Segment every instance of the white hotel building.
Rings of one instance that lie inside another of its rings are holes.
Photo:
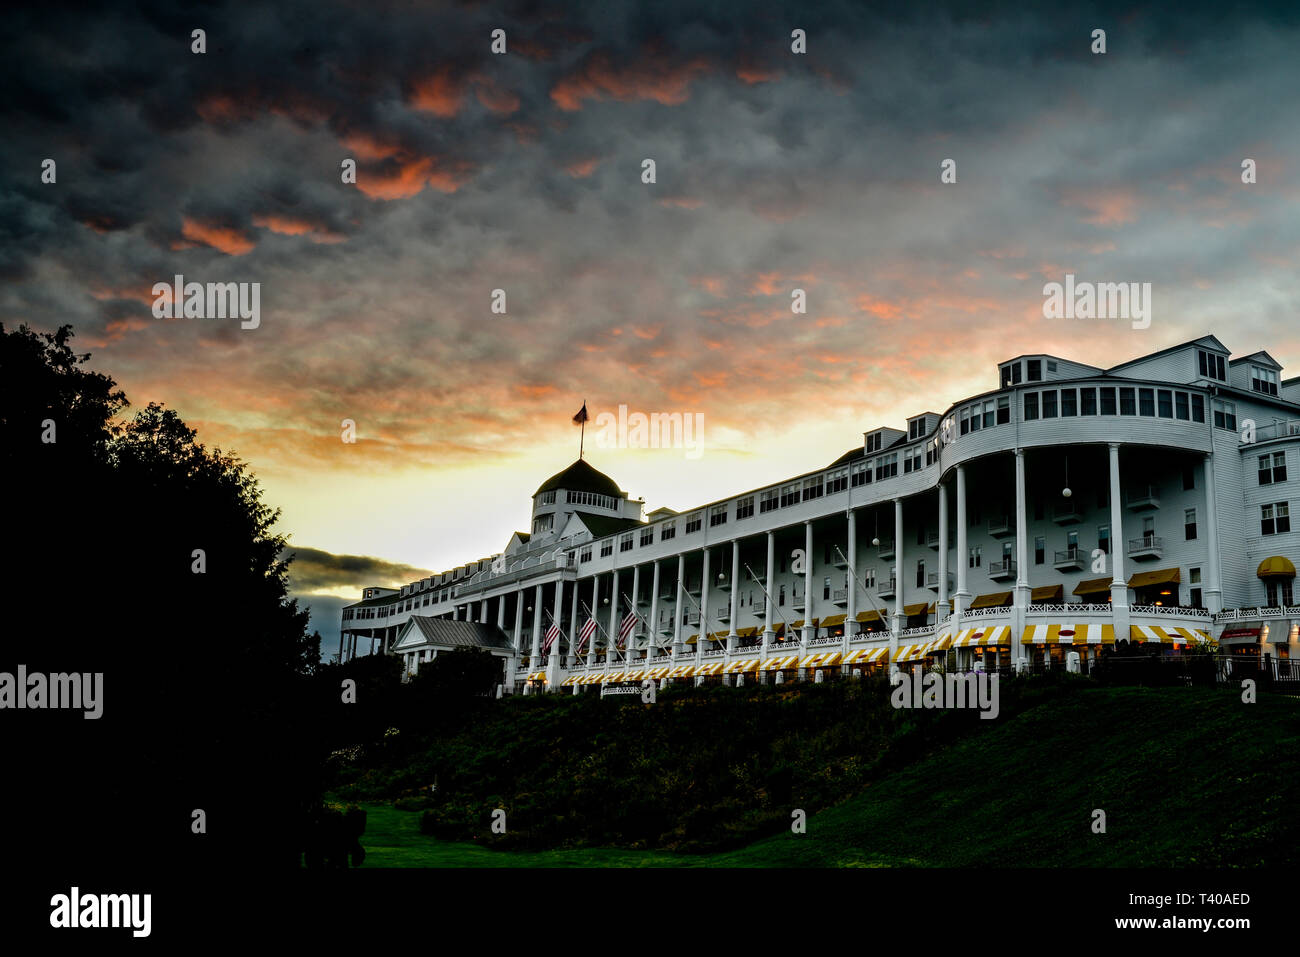
[[[514,534],[503,553],[396,589],[366,588],[362,600],[342,610],[341,660],[356,654],[359,641],[404,659],[408,674],[442,650],[466,644],[484,647],[506,659],[506,690],[550,690],[650,677],[725,681],[844,675],[879,667],[913,667],[940,660],[949,668],[1086,667],[1108,649],[1164,651],[1212,635],[1236,655],[1296,657],[1300,609],[1293,588],[1300,533],[1290,522],[1290,496],[1300,472],[1300,378],[1283,380],[1279,363],[1264,351],[1233,359],[1218,338],[1207,336],[1105,369],[1047,355],[1023,355],[1000,363],[996,389],[908,419],[904,429],[877,428],[830,466],[681,513],[662,508],[647,514],[614,481],[581,459],[543,484],[533,496],[531,532]],[[627,652],[606,640],[633,609],[640,618]],[[594,613],[598,623],[594,645],[574,654],[578,633]],[[562,634],[548,655],[540,649],[553,622]]]

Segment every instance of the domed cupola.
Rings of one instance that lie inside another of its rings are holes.
[[[627,493],[623,492],[615,481],[580,458],[565,469],[549,478],[538,488],[533,497],[532,534],[543,534],[561,531],[569,513],[579,511],[608,516],[623,517]]]

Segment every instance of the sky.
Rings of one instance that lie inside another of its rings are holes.
[[[111,373],[136,407],[155,400],[176,409],[206,444],[239,454],[255,472],[297,553],[293,582],[327,640],[337,641],[337,609],[365,584],[397,584],[501,551],[513,530],[528,528],[531,492],[578,456],[577,409],[702,416],[699,448],[602,448],[589,425],[586,458],[647,506],[683,509],[829,464],[872,429],[997,386],[995,363],[1022,353],[1052,353],[1103,367],[1212,332],[1239,356],[1266,347],[1293,375],[1300,371],[1300,230],[1299,15],[1294,8],[1093,4],[1065,6],[757,3],[282,3],[267,11],[236,3],[103,5],[93,14],[46,6],[9,15],[1,44],[0,323],[49,330],[68,322],[95,369]],[[1044,318],[1044,285],[1069,273],[1084,281],[1152,283],[1152,321]],[[155,318],[155,282],[260,283],[258,328],[229,319]],[[1242,183],[1242,160],[1255,160],[1257,182]],[[1106,30],[1106,53],[1092,53],[1094,29]],[[792,51],[792,30],[805,31],[806,53]],[[505,53],[491,51],[493,30],[504,30]],[[55,182],[42,182],[43,160],[55,160]],[[955,161],[956,182],[940,181],[946,159]]]

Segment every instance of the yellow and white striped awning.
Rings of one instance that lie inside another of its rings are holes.
[[[954,634],[953,632],[943,632],[934,642],[932,646],[931,651],[935,652],[948,650],[952,645]]]
[[[850,652],[843,660],[843,664],[849,665],[860,664],[871,664],[881,662],[886,657],[889,650],[888,646],[875,647],[877,648],[859,649]]]
[[[757,669],[760,671],[776,671],[796,667],[799,661],[799,655],[788,655],[786,656],[771,657],[761,662]]]
[[[1210,640],[1208,633],[1201,629],[1195,629],[1176,626],[1145,626],[1130,625],[1130,641],[1153,642],[1178,645]]]
[[[624,672],[620,671],[614,671],[606,674],[603,679],[605,683],[614,683],[624,680]]]
[[[689,677],[692,673],[694,669],[694,665],[678,665],[671,668],[667,676],[671,678]]]
[[[582,676],[578,675],[571,675],[564,680],[561,684],[561,686],[572,686],[580,683]]]
[[[527,681],[545,680],[546,675],[546,671],[539,671],[528,674]]]
[[[635,669],[624,672],[622,681],[637,681],[642,680],[645,676],[645,669]]]
[[[1002,625],[990,627],[964,629],[954,634],[951,643],[952,648],[966,647],[1010,645],[1012,641],[1010,626]]]
[[[704,676],[721,674],[725,663],[722,659],[699,665],[695,670],[695,676]]]
[[[935,642],[929,641],[899,646],[897,655],[894,660],[897,663],[922,660]]]
[[[842,658],[842,654],[838,652],[826,652],[822,653],[810,655],[799,661],[799,668],[819,668],[830,667],[839,664]]]
[[[1050,623],[1030,625],[1025,628],[1021,640],[1022,644],[1115,644],[1114,625],[1107,624],[1099,625],[1091,624]]]
[[[666,677],[671,669],[671,666],[663,666],[659,667],[653,668],[646,673],[645,677],[657,680]]]
[[[759,659],[746,659],[731,662],[725,666],[722,672],[724,674],[735,674],[752,672],[757,671],[760,663]]]
[[[847,614],[838,614],[822,618],[819,624],[820,627],[835,627],[844,624]]]

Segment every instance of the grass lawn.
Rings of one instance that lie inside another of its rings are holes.
[[[781,834],[733,851],[710,855],[595,848],[503,852],[472,844],[443,842],[418,833],[419,814],[367,803],[366,867],[597,867],[1090,866],[1208,867],[1295,863],[1300,826],[1300,700],[1264,695],[1256,705],[1243,705],[1236,693],[1194,689],[1097,688],[1047,703],[1010,720],[988,722],[989,728],[882,779],[864,793],[808,818],[806,835]],[[1106,834],[1091,833],[1094,808],[1106,813]]]

